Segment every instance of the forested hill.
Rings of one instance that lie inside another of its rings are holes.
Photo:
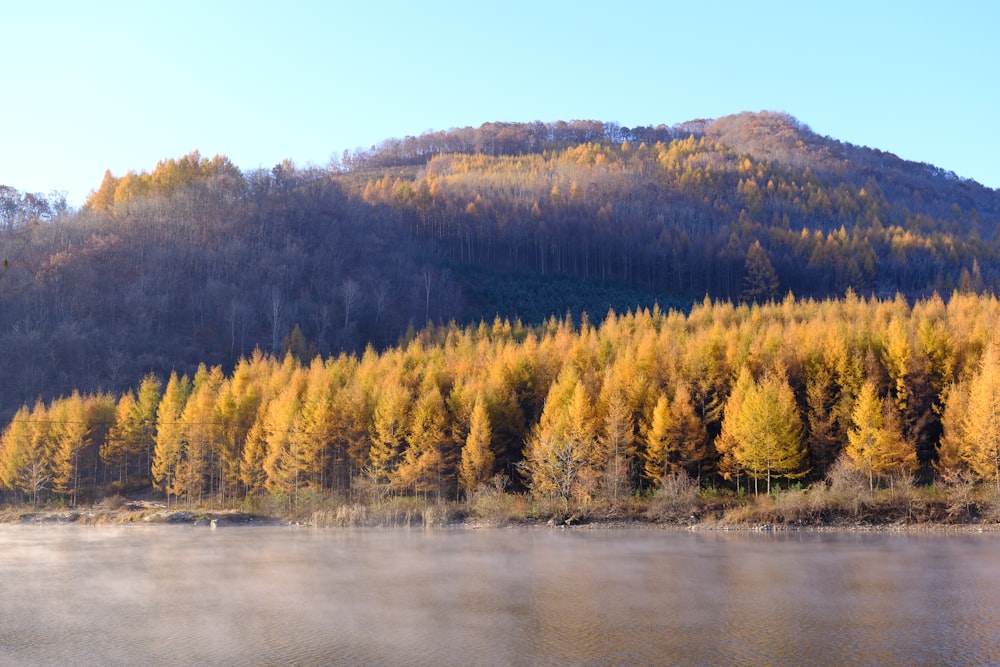
[[[7,418],[25,401],[99,389],[121,391],[151,370],[163,378],[173,369],[192,374],[199,362],[229,368],[255,349],[308,356],[396,344],[413,325],[520,317],[527,325],[568,312],[598,320],[608,311],[658,304],[685,309],[706,295],[727,301],[766,301],[791,292],[800,297],[842,296],[848,288],[861,295],[917,297],[939,292],[995,290],[1000,279],[1000,193],[934,167],[817,135],[788,115],[762,112],[667,126],[627,128],[603,122],[498,123],[390,140],[324,168],[280,164],[270,170],[242,171],[225,157],[204,158],[196,152],[157,164],[153,170],[105,176],[81,211],[68,210],[62,200],[0,187],[0,418]]]

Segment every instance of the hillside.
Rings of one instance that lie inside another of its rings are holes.
[[[998,281],[1000,193],[941,170],[817,135],[788,115],[761,112],[671,126],[628,128],[597,122],[491,124],[387,141],[324,169],[277,165],[274,169],[244,172],[224,157],[205,158],[197,153],[159,163],[152,171],[105,176],[82,211],[68,211],[63,203],[6,187],[2,189],[0,303],[0,418],[7,419],[24,402],[82,391],[123,391],[149,371],[165,378],[173,368],[191,375],[199,362],[231,368],[256,348],[279,354],[288,349],[301,357],[392,345],[429,321],[469,323],[499,315],[533,324],[551,315],[602,318],[610,307],[620,312],[654,303],[685,308],[706,296],[733,301],[767,301],[791,291],[801,297],[842,296],[849,288],[862,295],[921,297],[936,292],[996,290]]]

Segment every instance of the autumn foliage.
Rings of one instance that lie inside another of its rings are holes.
[[[428,328],[385,352],[314,358],[306,363],[256,352],[227,374],[217,367],[200,367],[193,377],[172,374],[164,383],[151,376],[120,396],[79,393],[20,409],[0,438],[0,484],[8,501],[62,499],[68,504],[150,484],[174,503],[225,503],[270,494],[292,503],[304,492],[373,499],[402,495],[455,499],[471,493],[500,475],[511,488],[573,504],[624,498],[679,476],[711,484],[764,492],[793,483],[822,484],[837,460],[863,474],[871,488],[961,474],[992,487],[999,483],[996,432],[1000,432],[996,328],[1000,322],[1000,300],[956,293],[948,301],[935,297],[909,304],[903,299],[786,300],[741,306],[707,300],[685,313],[652,309],[620,315],[610,311],[600,325],[554,318],[535,328],[499,320],[488,326]]]

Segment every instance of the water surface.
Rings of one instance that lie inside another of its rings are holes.
[[[1000,665],[1000,535],[969,535],[695,533],[641,530],[456,529],[318,530],[280,527],[56,526],[0,526],[0,664],[149,665],[756,665]]]

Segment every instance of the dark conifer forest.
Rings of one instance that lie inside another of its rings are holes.
[[[971,404],[990,371],[1000,267],[1000,193],[935,167],[821,136],[787,114],[760,112],[678,124],[629,128],[595,121],[494,123],[390,140],[315,168],[282,163],[269,170],[243,171],[225,157],[190,153],[142,171],[98,176],[86,205],[74,211],[60,198],[0,187],[0,419],[6,430],[0,453],[0,489],[20,500],[59,497],[71,501],[137,480],[191,502],[312,489],[459,496],[500,475],[508,487],[575,501],[651,489],[672,474],[754,489],[822,480],[842,458],[867,471],[872,492],[900,473],[925,483],[944,471],[1000,485],[998,445],[970,445]],[[33,471],[21,452],[34,437],[16,424],[87,424],[86,433],[49,435],[48,458]],[[746,406],[792,428],[766,454],[737,416]],[[318,403],[351,406],[357,422],[307,412]],[[175,439],[176,460],[155,453],[178,423],[189,430]],[[338,401],[309,395],[323,385]],[[50,412],[80,409],[77,420]]]

